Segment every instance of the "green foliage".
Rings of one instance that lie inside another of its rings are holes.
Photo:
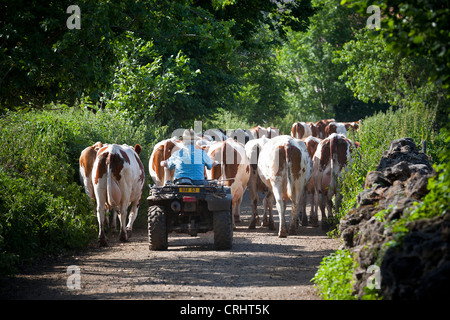
[[[373,101],[381,101],[397,106],[417,106],[421,108],[428,106],[442,107],[448,103],[444,92],[434,83],[428,82],[428,77],[432,70],[432,65],[427,57],[416,57],[406,58],[397,53],[388,50],[388,46],[381,36],[375,37],[370,34],[369,29],[364,29],[357,33],[354,40],[348,41],[338,53],[335,63],[344,63],[347,67],[340,78],[346,80],[346,86],[351,89],[356,97],[364,102]]]
[[[111,91],[104,100],[108,108],[121,111],[126,116],[138,118],[151,122],[159,121],[164,124],[176,116],[181,114],[185,117],[178,117],[180,121],[193,118],[193,109],[186,108],[177,97],[183,95],[187,96],[191,94],[189,87],[193,85],[193,79],[201,70],[191,71],[188,58],[179,52],[175,57],[171,56],[163,63],[162,58],[154,49],[153,43],[142,40],[131,32],[127,32],[124,40],[116,45],[120,60],[115,72]],[[178,104],[178,108],[173,107]]]
[[[340,212],[338,216],[339,219],[344,216],[349,210],[355,206],[357,194],[362,191],[367,173],[372,170],[376,169],[382,153],[389,148],[390,143],[394,140],[406,137],[411,137],[419,147],[422,140],[427,141],[427,152],[436,162],[438,153],[443,144],[442,137],[438,137],[436,133],[432,129],[436,114],[436,110],[431,108],[420,109],[416,108],[403,108],[395,111],[389,110],[385,113],[381,112],[373,116],[363,119],[360,124],[360,129],[356,133],[350,132],[349,138],[360,143],[360,147],[355,154],[347,172],[345,173],[340,181],[340,187],[343,197]]]
[[[430,80],[439,85],[443,85],[444,89],[448,91],[450,80],[449,72],[450,64],[448,50],[449,36],[450,36],[448,23],[450,16],[450,10],[444,1],[424,1],[420,0],[406,1],[401,0],[379,1],[355,0],[341,0],[342,3],[355,9],[363,16],[367,16],[366,10],[371,5],[378,5],[381,9],[381,29],[374,34],[381,34],[386,41],[391,52],[399,53],[403,56],[412,57],[417,56],[426,57],[430,59],[433,69],[429,74]]]
[[[361,27],[360,21],[350,17],[351,11],[343,6],[336,5],[334,0],[315,2],[316,12],[310,19],[310,24],[307,30],[303,32],[289,32],[286,43],[281,50],[278,58],[281,70],[290,83],[287,98],[297,111],[301,120],[312,114],[318,119],[334,116],[333,107],[343,100],[351,98],[351,93],[338,78],[344,70],[342,64],[333,63],[334,52],[353,36],[353,30]]]
[[[315,283],[320,295],[326,300],[354,300],[356,297],[352,295],[352,279],[354,270],[358,267],[358,265],[352,253],[347,250],[336,250],[335,252],[323,259],[317,272],[312,280]]]
[[[93,239],[98,229],[94,209],[79,182],[78,159],[82,149],[98,141],[113,143],[142,144],[143,150],[140,157],[145,167],[147,166],[150,150],[150,143],[155,139],[149,127],[130,123],[117,113],[98,111],[95,115],[87,110],[71,109],[57,105],[52,105],[53,110],[23,113],[9,113],[0,120],[0,273],[9,273],[14,271],[14,266],[19,262],[25,262],[42,254],[84,247]]]

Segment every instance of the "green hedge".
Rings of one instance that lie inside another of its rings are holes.
[[[148,173],[147,167],[151,144],[155,138],[153,130],[144,124],[137,124],[123,118],[119,113],[99,111],[95,114],[86,110],[56,105],[52,105],[50,110],[9,113],[0,118],[0,274],[7,274],[15,272],[17,266],[43,254],[84,247],[94,239],[97,232],[97,222],[93,207],[80,184],[78,168],[78,158],[84,148],[98,141],[106,143],[125,143],[131,145],[138,143],[142,145],[141,159]]]

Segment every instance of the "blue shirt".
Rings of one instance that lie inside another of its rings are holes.
[[[167,165],[168,169],[175,169],[174,180],[183,177],[187,177],[193,180],[204,180],[204,168],[205,164],[208,169],[212,169],[213,162],[211,159],[203,149],[198,149],[192,144],[186,146],[172,154],[172,155],[167,161]]]

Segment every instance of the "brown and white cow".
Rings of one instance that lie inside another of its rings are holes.
[[[258,139],[265,135],[266,137],[268,136],[267,129],[259,125],[254,127],[249,131],[253,134],[253,135],[255,139]]]
[[[356,122],[343,122],[344,125],[347,131],[347,133],[350,129],[356,132],[357,131],[359,130],[359,121],[354,121]]]
[[[270,139],[274,138],[275,137],[280,135],[279,129],[274,127],[273,127],[270,126],[266,128],[267,132],[267,138]]]
[[[294,138],[298,139],[302,139],[312,135],[311,127],[306,123],[304,122],[297,122],[293,124],[291,128],[291,136]]]
[[[101,142],[98,142],[93,145],[86,148],[82,151],[79,160],[79,168],[80,180],[84,187],[86,193],[91,199],[95,200],[95,196],[93,186],[92,177],[91,177],[94,164],[97,154],[98,150],[104,146]]]
[[[325,130],[326,134],[327,137],[333,134],[334,133],[341,134],[345,136],[347,136],[347,131],[345,126],[344,123],[338,122],[331,122],[326,126]]]
[[[320,207],[322,215],[322,228],[327,228],[325,209],[325,204],[328,208],[329,218],[333,217],[332,208],[332,197],[335,196],[335,211],[338,212],[341,200],[341,195],[338,189],[338,180],[343,174],[351,160],[351,152],[355,149],[355,144],[343,135],[334,133],[320,142],[314,155],[313,160],[313,177],[315,188],[315,192],[314,199],[315,205]],[[318,219],[316,210],[314,217],[311,216],[313,223],[317,223]]]
[[[312,175],[310,180],[306,186],[306,194],[310,195],[311,211],[310,217],[317,217],[317,205],[314,201],[315,188],[314,181],[314,175]],[[310,136],[301,140],[306,144],[307,151],[310,158],[313,163],[314,155],[316,151],[319,144],[322,140],[316,137]],[[306,196],[302,204],[303,208],[303,213],[301,217],[302,226],[306,226],[308,224],[306,212],[306,202]],[[319,221],[311,219],[312,226],[317,227]],[[312,167],[315,165],[312,163]]]
[[[230,130],[227,131],[227,136],[244,145],[248,143],[250,140],[254,139],[254,137],[250,130],[244,130],[240,128],[236,129]]]
[[[137,215],[145,180],[145,174],[143,165],[139,157],[141,146],[137,144],[134,148],[127,145],[122,145],[112,144],[101,148],[98,152],[94,164],[92,173],[94,190],[97,206],[97,215],[99,226],[99,243],[101,247],[107,245],[104,229],[104,225],[105,203],[119,213],[120,228],[119,239],[122,241],[126,241],[132,233],[132,227]],[[131,202],[131,207],[130,214],[128,218],[128,224],[126,224],[127,212]]]
[[[263,147],[269,140],[264,135],[262,138],[250,140],[245,146],[246,155],[250,163],[250,175],[248,183],[248,187],[251,199],[252,213],[252,218],[248,229],[254,229],[259,221],[259,217],[257,207],[259,200],[258,192],[263,192],[265,195],[263,201],[264,213],[262,226],[268,226],[270,230],[274,230],[273,219],[269,226],[267,211],[272,218],[273,201],[273,197],[271,197],[272,202],[269,203],[269,197],[267,196],[268,188],[262,181],[258,173],[258,163],[259,155]]]
[[[167,160],[173,153],[181,148],[181,142],[174,137],[173,138],[164,140],[156,144],[150,157],[149,162],[149,169],[150,175],[152,179],[156,186],[162,186],[169,180],[173,180],[174,170],[170,170],[161,166],[160,164],[162,160]]]
[[[98,142],[93,145],[86,148],[82,151],[79,160],[79,168],[80,180],[84,188],[87,195],[95,202],[95,196],[92,175],[93,166],[96,159],[98,150],[105,146],[109,145],[100,143],[102,142]],[[112,217],[111,226],[114,230],[116,227],[116,212],[112,209]],[[109,228],[109,219],[105,218],[105,223]],[[105,204],[106,210],[109,211],[110,209],[107,204]]]
[[[215,166],[210,170],[206,170],[208,179],[213,179],[222,180],[224,186],[231,186],[233,221],[233,226],[235,229],[235,221],[240,221],[240,207],[243,195],[247,187],[247,185],[250,175],[250,164],[245,152],[244,146],[240,143],[230,138],[222,142],[218,142],[211,145],[208,151],[208,154],[213,161],[217,161],[219,165]]]
[[[311,176],[311,161],[307,152],[305,143],[286,135],[282,135],[269,140],[262,148],[258,162],[258,172],[264,184],[268,187],[271,192],[270,196],[274,196],[280,221],[278,237],[287,237],[287,230],[285,216],[286,202],[289,198],[292,202],[292,218],[289,230],[289,234],[295,234],[297,229],[298,221],[298,216],[302,199],[305,195],[305,187]],[[273,220],[273,216],[268,218]]]
[[[334,122],[336,121],[333,119],[324,119],[316,122],[315,125],[317,129],[317,137],[321,139],[323,139],[327,137],[325,129],[329,123]]]

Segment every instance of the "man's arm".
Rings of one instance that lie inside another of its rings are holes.
[[[217,161],[213,161],[203,149],[202,152],[202,156],[204,165],[206,166],[209,171],[212,167],[213,167],[219,164]]]

